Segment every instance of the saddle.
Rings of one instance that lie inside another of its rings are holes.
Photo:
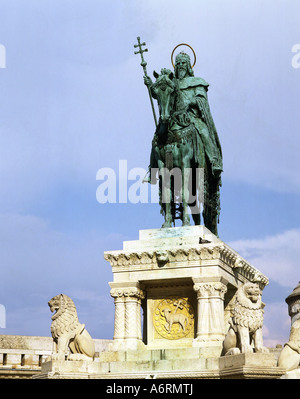
[[[196,128],[192,124],[187,127],[180,130],[171,130],[173,129],[168,130],[165,141],[162,141],[157,133],[155,133],[152,145],[157,146],[160,148],[164,147],[168,145],[177,145],[179,148],[179,145],[189,143],[192,141],[194,142],[196,138],[197,132]]]

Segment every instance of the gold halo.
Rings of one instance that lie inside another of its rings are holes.
[[[171,56],[171,60],[173,68],[175,68],[175,66],[173,60],[173,56],[176,49],[180,46],[186,46],[190,48],[192,50],[194,58],[194,62],[192,66],[191,65],[192,69],[195,65],[196,63],[196,56],[195,52],[191,46],[185,43],[181,43],[176,46],[175,47],[172,52]]]

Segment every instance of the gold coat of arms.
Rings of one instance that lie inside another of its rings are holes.
[[[153,318],[153,323],[156,331],[160,337],[173,340],[180,339],[186,337],[194,337],[194,310],[188,298],[176,297],[169,297],[158,302],[154,309]]]

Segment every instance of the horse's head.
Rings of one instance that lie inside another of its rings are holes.
[[[174,75],[170,70],[166,69],[162,69],[160,75],[155,70],[153,74],[156,79],[153,85],[153,89],[157,99],[160,113],[160,119],[163,124],[167,124],[169,122],[170,118],[171,111],[173,107],[174,101],[174,95],[173,95],[175,88],[175,84],[173,79]]]

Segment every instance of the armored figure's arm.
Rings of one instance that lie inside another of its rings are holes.
[[[144,83],[147,87],[151,87],[152,83],[153,85],[152,79],[148,76],[144,76]]]
[[[151,94],[153,98],[157,99],[157,97],[153,89],[153,84],[152,79],[148,76],[144,76],[144,83],[148,88],[149,89]]]

